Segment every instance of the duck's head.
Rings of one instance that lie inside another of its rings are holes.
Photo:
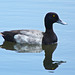
[[[52,12],[48,12],[50,13],[47,13],[44,20],[45,21],[45,25],[47,28],[47,25],[49,29],[50,26],[48,25],[52,25],[54,23],[59,23],[65,25],[66,24],[68,24],[59,19],[59,17],[56,13]]]

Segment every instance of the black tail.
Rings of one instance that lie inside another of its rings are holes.
[[[14,36],[15,34],[11,32],[7,31],[3,32],[0,32],[0,33],[5,40],[6,41],[16,42],[15,41]]]

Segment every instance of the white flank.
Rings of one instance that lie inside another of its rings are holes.
[[[27,30],[23,31],[20,31],[20,33],[25,35],[30,36],[35,38],[39,38],[43,37],[42,32],[38,30],[32,30],[26,31]]]
[[[21,44],[25,43],[30,44],[42,44],[42,39],[43,35],[41,31],[37,31],[29,30],[31,31],[26,32],[28,31],[20,31],[21,34],[18,34],[14,36],[14,40],[15,39],[17,43],[21,43]]]

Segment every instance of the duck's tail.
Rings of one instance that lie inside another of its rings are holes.
[[[0,31],[0,35],[2,35],[3,37],[3,35]]]

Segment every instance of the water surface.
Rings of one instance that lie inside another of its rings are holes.
[[[45,30],[44,26],[44,22],[43,22],[45,14],[48,12],[52,11],[53,12],[57,12],[62,20],[63,20],[69,24],[64,26],[59,24],[54,24],[54,31],[55,31],[57,35],[59,40],[58,39],[58,44],[51,45],[47,46],[41,46],[25,45],[21,45],[13,43],[8,42],[4,42],[3,38],[0,35],[0,46],[1,44],[0,53],[0,74],[3,75],[51,75],[49,74],[58,75],[63,75],[67,74],[70,75],[74,75],[75,73],[75,53],[75,39],[74,41],[75,33],[75,23],[74,19],[75,13],[75,1],[73,0],[40,0],[42,1],[38,0],[0,0],[0,32],[3,31],[7,30],[24,29],[34,29],[43,31]]]

